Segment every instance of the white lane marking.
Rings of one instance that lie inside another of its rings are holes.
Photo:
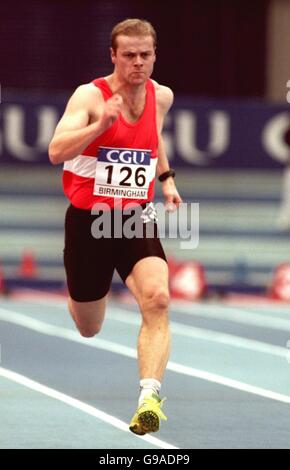
[[[236,304],[230,301],[216,302],[217,303],[202,301],[196,302],[181,300],[171,299],[171,306],[174,310],[175,306],[179,307],[185,306],[185,308],[191,308],[195,307],[208,310],[216,309],[245,311],[247,313],[255,313],[268,316],[281,314],[287,318],[290,319],[289,303],[265,301],[254,300],[245,302],[240,302]],[[59,294],[36,290],[27,288],[28,289],[22,289],[20,294],[15,295],[9,302],[13,302],[15,299],[19,304],[19,299],[29,304],[36,304],[47,305],[49,300],[49,305],[59,307],[67,305],[67,298]],[[117,303],[111,300],[111,305]]]
[[[171,370],[177,373],[199,378],[204,380],[222,385],[252,394],[256,395],[273,400],[285,403],[290,403],[290,396],[282,394],[258,387],[222,376],[204,371],[181,365],[182,364],[171,363],[170,371]]]
[[[91,347],[95,347],[117,353],[129,357],[134,358],[138,357],[134,349],[100,338],[95,338],[87,339],[75,331],[69,329],[54,325],[29,317],[25,315],[1,308],[0,309],[0,320],[2,320],[34,331],[42,334],[65,339]]]
[[[249,350],[284,358],[286,360],[288,351],[286,348],[281,347],[262,342],[233,335],[203,328],[199,328],[172,321],[170,323],[171,327],[171,331],[175,334],[186,337],[193,338],[200,340],[210,341],[241,349]],[[125,310],[118,308],[110,307],[108,311],[108,319],[137,326],[140,325],[140,319],[133,314],[128,314]]]
[[[122,431],[130,433],[130,437],[136,437],[156,446],[165,449],[176,449],[178,448],[164,441],[149,435],[141,436],[136,435],[130,432],[128,428],[128,424],[115,417],[81,401],[47,386],[43,385],[20,374],[10,370],[0,367],[0,376],[4,377],[10,380],[42,394],[62,402],[70,406],[88,414],[105,422]]]
[[[187,301],[171,301],[171,310],[175,313],[185,314],[194,317],[194,316],[218,320],[223,320],[229,322],[263,328],[290,332],[290,313],[289,315],[289,319],[275,317],[275,313],[271,312],[262,311],[258,313],[238,307],[236,308],[223,305],[200,303],[191,303]],[[49,306],[63,309],[66,305],[66,302],[61,297],[58,302],[55,298],[53,302],[49,301]],[[38,305],[48,305],[47,299],[37,299],[37,302],[29,300],[29,304]],[[116,308],[109,304],[109,308]]]
[[[66,339],[92,347],[123,355],[132,358],[136,358],[136,351],[132,348],[126,347],[120,344],[98,338],[93,338],[88,340],[80,336],[75,332],[61,327],[50,325],[41,321],[29,318],[9,310],[0,309],[0,319],[29,329],[40,333]],[[281,402],[286,403],[290,403],[290,396],[285,395],[268,390],[222,376],[197,369],[174,362],[168,361],[167,369],[177,373],[201,379],[253,394]]]
[[[194,338],[201,340],[210,341],[241,349],[250,350],[287,359],[289,351],[286,347],[277,346],[267,343],[213,330],[195,327],[172,321],[170,323],[172,332],[177,335]],[[140,326],[141,316],[136,319],[135,311],[128,313],[128,311],[122,308],[109,305],[108,309],[107,318],[136,326]],[[62,309],[60,310],[67,309],[66,302],[64,302],[62,298],[60,302],[53,303],[49,302],[49,305]],[[46,302],[30,302],[34,305],[40,304],[41,305],[47,304],[47,299]],[[183,312],[187,314],[191,314],[193,310]],[[190,309],[194,309],[194,305],[191,305]],[[203,312],[201,316],[207,316]],[[209,314],[211,318],[216,318]],[[188,303],[185,307],[189,308]]]
[[[266,317],[266,315],[254,313],[250,311],[213,305],[192,304],[190,307],[188,304],[175,303],[173,307],[175,312],[193,316],[197,316],[217,320],[224,320],[224,321],[270,329],[290,332],[290,320],[272,317]]]

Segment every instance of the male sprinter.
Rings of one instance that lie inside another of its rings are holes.
[[[140,395],[138,408],[129,426],[132,433],[141,434],[158,431],[161,419],[166,419],[161,409],[162,401],[159,397],[162,377],[168,360],[170,345],[170,336],[168,314],[169,299],[167,262],[156,229],[152,238],[95,238],[90,230],[95,217],[90,213],[95,203],[107,203],[109,215],[115,211],[117,201],[123,212],[128,202],[143,209],[144,226],[151,222],[156,227],[156,221],[146,218],[147,205],[153,197],[156,170],[161,182],[166,203],[178,206],[181,200],[174,183],[174,171],[169,168],[161,133],[165,116],[173,102],[172,90],[150,79],[155,61],[156,33],[151,24],[145,20],[129,19],[116,25],[111,34],[111,60],[115,67],[112,74],[78,87],[70,99],[49,146],[49,156],[53,164],[64,163],[64,191],[71,203],[66,213],[64,261],[69,292],[68,307],[81,335],[91,337],[100,331],[104,318],[107,296],[115,267],[124,282],[137,300],[142,316],[142,324],[138,340],[138,360],[140,375]]]

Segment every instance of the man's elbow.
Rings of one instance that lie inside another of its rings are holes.
[[[54,142],[51,142],[48,149],[48,153],[50,162],[54,165],[61,163],[60,154],[60,153],[56,147],[53,143]]]

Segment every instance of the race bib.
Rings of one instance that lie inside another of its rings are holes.
[[[150,183],[154,177],[157,158],[151,159],[151,150],[131,149],[123,149],[104,147],[99,147],[96,169],[94,189],[94,195],[109,197],[115,197],[133,199],[146,199],[148,196],[148,191]]]

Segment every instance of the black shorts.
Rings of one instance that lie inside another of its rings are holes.
[[[158,236],[157,225],[155,221],[150,221],[142,224],[144,236],[131,238],[122,237],[118,238],[95,238],[92,234],[92,224],[99,216],[92,215],[91,211],[76,208],[70,204],[67,210],[65,220],[65,235],[64,264],[66,272],[69,294],[74,301],[85,302],[97,300],[105,296],[109,291],[115,268],[124,282],[136,263],[141,259],[150,256],[160,257],[166,261],[166,257]],[[122,223],[128,220],[129,216],[119,212],[122,216]],[[110,211],[113,228],[114,211]],[[146,236],[149,231],[150,237]]]

